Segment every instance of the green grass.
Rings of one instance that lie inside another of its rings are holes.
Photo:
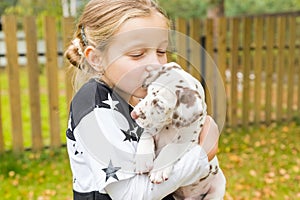
[[[66,150],[64,148],[56,150],[44,150],[40,153],[26,152],[20,155],[15,155],[11,153],[6,153],[0,156],[0,195],[2,200],[15,200],[22,199],[26,200],[47,199],[52,199],[63,200],[72,199],[72,176],[70,171],[69,162],[67,157]]]
[[[227,190],[226,199],[232,199],[236,200],[243,199],[279,199],[288,199],[292,200],[296,199],[300,199],[300,159],[299,155],[300,151],[300,126],[295,123],[287,125],[280,125],[278,126],[272,125],[268,127],[265,126],[254,128],[234,130],[227,130],[221,135],[219,158],[221,166],[227,178]]]
[[[225,200],[251,200],[260,199],[291,200],[300,199],[300,159],[299,155],[300,151],[300,126],[295,123],[276,126],[275,125],[250,128],[248,130],[242,129],[226,129],[221,136],[218,156],[220,164],[227,179],[227,189]],[[10,153],[6,153],[0,156],[0,193],[1,199],[7,200],[16,199],[44,199],[63,200],[72,198],[72,179],[67,154],[64,147],[56,151],[50,150],[44,150],[40,153],[34,153],[29,151],[17,156]]]

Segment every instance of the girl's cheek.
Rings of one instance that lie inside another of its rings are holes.
[[[164,56],[161,60],[160,63],[163,65],[167,63],[168,62],[167,57],[168,56]]]

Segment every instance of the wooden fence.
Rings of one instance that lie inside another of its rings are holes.
[[[176,44],[173,50],[178,56],[173,58],[193,75],[201,80],[205,80],[204,84],[216,91],[207,90],[207,101],[210,114],[220,121],[226,118],[225,127],[249,126],[253,124],[289,121],[299,117],[300,101],[300,13],[290,15],[259,17],[227,18],[207,19],[203,20],[195,19],[188,21],[178,19],[174,24],[176,30],[190,39],[175,39]],[[42,110],[45,109],[41,95],[42,90],[40,80],[41,67],[37,57],[37,29],[34,17],[26,17],[23,22],[26,44],[26,50],[27,66],[22,69],[27,74],[28,86],[27,90],[29,95],[28,110],[24,109],[22,94],[24,89],[20,87],[20,67],[18,62],[17,37],[17,24],[15,16],[4,16],[2,20],[5,37],[7,66],[0,70],[0,77],[7,76],[8,86],[6,91],[1,86],[0,99],[7,97],[9,108],[3,108],[4,102],[0,103],[0,153],[10,149],[18,153],[26,148],[38,150],[46,146],[58,147],[65,143],[64,138],[67,121],[67,114],[61,115],[62,111],[67,112],[68,106],[73,94],[69,72],[67,66],[58,66],[58,38],[62,37],[62,43],[66,46],[70,41],[75,26],[73,18],[62,18],[62,34],[57,33],[55,17],[45,17],[44,24],[44,32],[46,64],[45,64],[47,92],[47,124],[49,128],[47,136],[43,127],[44,119]],[[207,62],[210,58],[214,61],[222,80],[216,80],[214,68],[209,66],[213,62]],[[192,42],[202,45],[206,49],[207,54],[191,45]],[[226,99],[217,97],[221,90],[224,86],[226,93]],[[227,108],[225,113],[217,112],[222,106]],[[28,112],[28,120],[24,121],[24,112]],[[63,95],[63,103],[58,99]],[[2,123],[9,121],[10,125]],[[10,115],[10,120],[5,119]]]
[[[222,106],[227,105],[226,120],[225,125],[233,127],[240,125],[245,127],[251,124],[278,122],[284,122],[299,118],[300,112],[300,34],[300,13],[293,13],[295,14],[280,16],[269,16],[233,18],[224,18],[200,20],[197,19],[187,22],[183,20],[177,20],[175,25],[177,30],[192,38],[201,44],[217,66],[223,82],[226,92],[226,104],[222,98],[218,100],[218,88],[215,92],[210,90],[214,95],[207,94],[207,102],[209,106],[210,113],[216,118],[223,117],[218,115],[218,109]],[[205,70],[200,74],[206,78],[206,85],[214,85],[216,81],[211,67],[204,65]],[[187,61],[179,62],[188,69],[193,69]],[[195,52],[189,49],[183,52],[192,54]],[[180,48],[190,46],[181,42]],[[180,55],[185,54],[180,51]],[[208,99],[211,95],[213,99]],[[184,55],[185,58],[190,56]]]

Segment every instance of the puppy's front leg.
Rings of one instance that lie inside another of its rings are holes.
[[[179,144],[175,143],[170,143],[163,147],[158,156],[155,158],[153,168],[150,173],[150,181],[156,184],[159,184],[167,180],[170,176],[172,172],[174,163],[178,161],[185,152],[190,148],[188,144],[186,143]]]
[[[155,148],[153,136],[144,132],[141,136],[139,141],[138,143],[135,160],[136,162],[136,173],[140,174],[149,172],[153,167],[153,162],[155,155]]]

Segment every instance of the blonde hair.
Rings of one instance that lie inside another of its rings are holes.
[[[125,21],[132,18],[150,16],[153,11],[155,11],[165,16],[167,24],[169,24],[168,18],[163,10],[158,5],[156,1],[152,0],[92,0],[86,5],[77,25],[77,29],[74,34],[74,39],[65,52],[65,56],[73,66],[77,67],[74,83],[75,90],[79,89],[80,86],[94,76],[100,78],[99,72],[89,65],[83,54],[85,48],[89,45],[99,48],[100,46],[100,50],[104,50],[109,40]]]

